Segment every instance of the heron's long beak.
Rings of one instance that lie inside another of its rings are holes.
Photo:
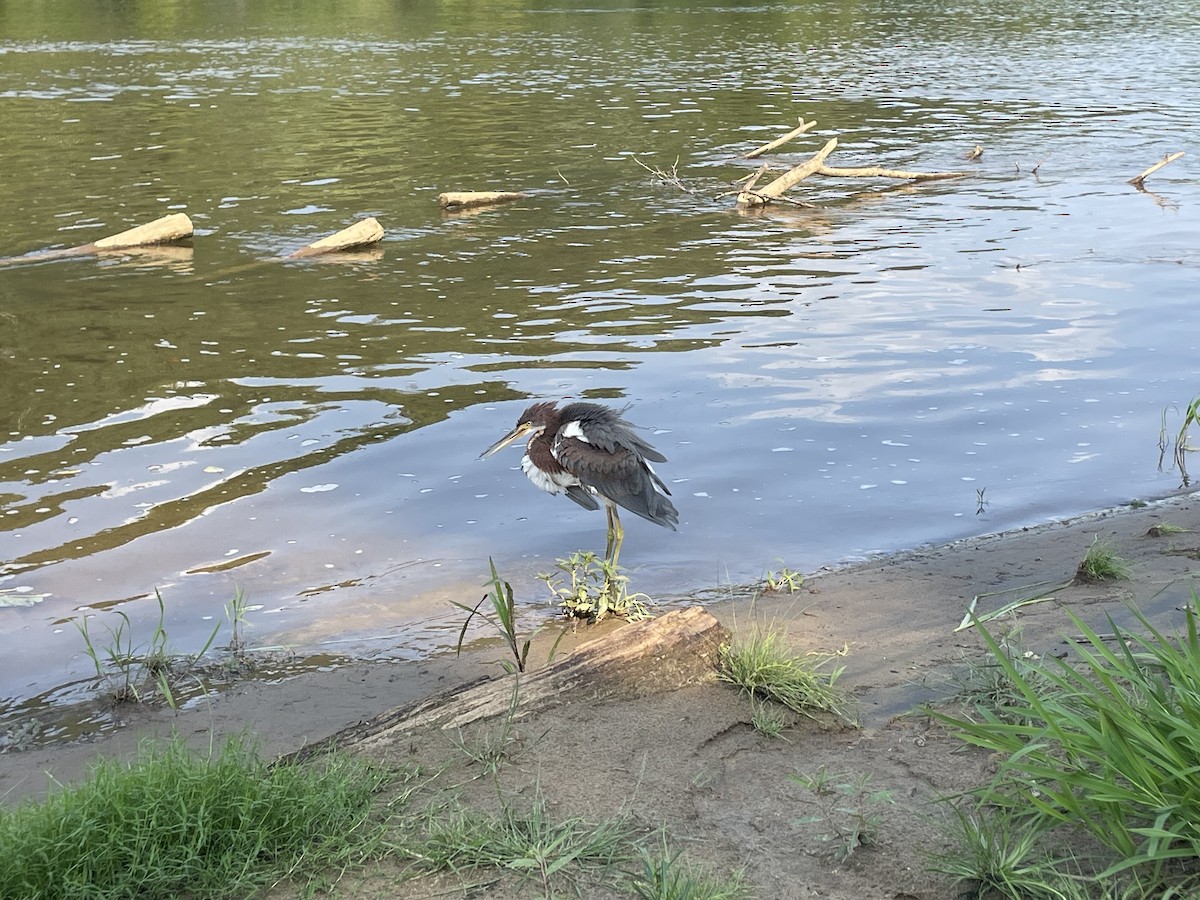
[[[533,430],[533,426],[529,423],[524,423],[519,425],[482,453],[479,458],[483,459],[488,457],[529,433]]]

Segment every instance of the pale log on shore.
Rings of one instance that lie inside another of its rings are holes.
[[[837,138],[833,138],[807,161],[795,167],[758,191],[742,190],[738,195],[737,202],[739,206],[762,206],[772,201],[782,199],[785,192],[812,175],[820,175],[828,177],[884,177],[917,182],[964,177],[969,173],[962,172],[917,172],[876,167],[860,167],[844,168],[827,166],[824,161],[838,145]]]
[[[324,254],[345,252],[372,246],[380,241],[384,235],[384,230],[378,221],[372,216],[356,222],[348,227],[299,249],[286,258],[293,259],[310,257]]]
[[[1148,168],[1127,182],[1141,189],[1146,178],[1161,168],[1185,155],[1184,151],[1180,151],[1172,154],[1168,155],[1162,160]]]
[[[185,213],[175,213],[96,241],[73,247],[40,251],[20,256],[0,259],[0,266],[59,258],[94,255],[105,252],[122,250],[139,247],[172,243],[193,236],[193,227],[190,218]]]
[[[704,608],[692,607],[617,628],[542,670],[520,676],[515,717],[519,719],[539,710],[568,702],[593,703],[610,698],[634,699],[651,693],[658,694],[715,678],[719,645],[728,639],[728,631]],[[514,684],[511,676],[482,678],[418,702],[390,710],[284,757],[280,762],[293,763],[336,749],[368,750],[382,748],[421,727],[458,728],[473,722],[508,714],[512,706]]]
[[[438,205],[444,209],[451,210],[465,209],[508,202],[524,198],[528,195],[523,192],[485,191],[480,192],[470,191],[461,192],[444,192],[438,195]]]
[[[752,159],[774,150],[815,126],[815,120],[805,123],[801,117],[799,127],[796,128],[784,135],[745,154],[742,158]]]

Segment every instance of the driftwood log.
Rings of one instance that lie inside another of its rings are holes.
[[[737,204],[741,207],[763,206],[773,201],[786,199],[783,194],[814,174],[829,177],[875,177],[907,180],[916,182],[964,177],[969,173],[961,172],[919,172],[889,169],[880,167],[858,167],[848,168],[827,166],[825,161],[838,145],[837,137],[831,139],[807,161],[796,166],[761,189],[753,190],[751,184],[744,185],[737,193]]]
[[[620,627],[540,671],[520,676],[515,719],[566,702],[590,703],[613,697],[628,699],[667,691],[715,677],[719,644],[728,639],[728,631],[704,608],[692,607]],[[395,708],[283,757],[282,763],[298,762],[332,750],[380,748],[419,728],[458,728],[476,721],[507,715],[512,707],[514,684],[511,676],[478,679],[418,702]]]
[[[193,224],[185,213],[175,213],[96,241],[73,247],[40,251],[19,256],[0,259],[0,266],[62,258],[96,255],[106,252],[126,250],[133,248],[173,243],[191,237],[193,233]]]
[[[523,192],[483,191],[465,191],[463,192],[444,192],[438,195],[439,206],[450,211],[466,209],[509,202],[524,198],[528,195]]]
[[[288,259],[306,258],[326,254],[346,252],[369,247],[379,242],[384,237],[384,229],[374,217],[367,217],[333,234],[305,246],[288,255]]]

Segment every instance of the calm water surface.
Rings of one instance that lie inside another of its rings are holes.
[[[1200,228],[1195,102],[1200,90],[1200,2],[1130,3],[825,3],[589,5],[478,2],[302,4],[62,4],[0,9],[0,256],[83,243],[177,210],[198,229],[191,249],[0,267],[0,696],[23,701],[89,672],[74,621],[89,613],[98,634],[122,611],[147,638],[162,594],[172,648],[197,649],[237,589],[248,597],[251,642],[414,658],[453,643],[458,625],[448,601],[477,601],[490,555],[537,616],[546,591],[534,576],[577,549],[603,549],[603,517],[537,493],[518,470],[520,451],[476,461],[532,399],[587,398],[623,405],[671,461],[661,467],[682,515],[678,534],[629,517],[624,561],[641,591],[666,595],[1026,524],[1177,490],[1180,474],[1158,470],[1158,432],[1198,391]],[[735,156],[791,128],[801,116],[819,126],[772,162],[781,171],[838,135],[834,164],[970,171],[965,179],[924,184],[814,179],[800,193],[818,207],[740,214],[722,193],[756,166]],[[272,261],[367,214],[388,229],[377,253],[331,262]],[[524,188],[527,201],[470,215],[441,215],[438,191]],[[1176,149],[1189,153],[1135,190],[1125,180]],[[678,172],[686,193],[637,163]]]

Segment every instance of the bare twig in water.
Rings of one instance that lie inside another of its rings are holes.
[[[816,125],[815,121],[805,123],[801,117],[799,126],[786,134],[745,154],[743,158],[751,159],[774,150]]]
[[[677,170],[679,161],[678,156],[669,170],[664,170],[659,167],[650,167],[635,156],[632,159],[640,166],[652,174],[656,179],[673,186],[686,193],[695,193],[695,191],[684,184]]]

